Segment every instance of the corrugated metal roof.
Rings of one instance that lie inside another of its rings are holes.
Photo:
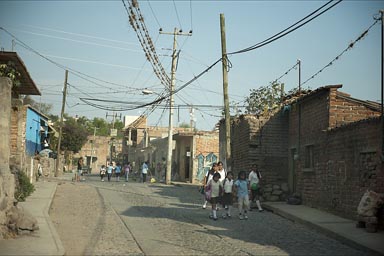
[[[10,61],[13,62],[17,70],[20,74],[20,86],[16,87],[13,87],[12,91],[17,94],[22,95],[41,95],[41,93],[32,79],[26,67],[21,59],[17,54],[16,52],[10,52],[0,51],[0,64],[6,64]]]

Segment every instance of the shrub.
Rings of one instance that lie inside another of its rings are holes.
[[[25,201],[26,198],[35,190],[34,186],[29,180],[27,176],[24,172],[20,171],[17,171],[15,174],[16,182],[16,186],[15,195],[14,196],[17,201]]]

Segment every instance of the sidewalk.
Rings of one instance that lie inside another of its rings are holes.
[[[310,227],[323,233],[350,246],[355,248],[369,250],[384,255],[384,231],[380,230],[376,233],[369,233],[365,231],[365,229],[356,228],[356,221],[342,218],[329,213],[318,210],[317,209],[302,205],[290,205],[284,202],[264,202],[263,207],[283,217]]]
[[[64,255],[65,251],[63,246],[49,215],[49,210],[56,190],[57,182],[42,181],[34,183],[34,185],[36,190],[29,196],[25,202],[21,202],[19,203],[24,209],[28,211],[38,220],[39,230],[36,231],[28,235],[22,235],[14,239],[4,240],[0,240],[0,255]]]

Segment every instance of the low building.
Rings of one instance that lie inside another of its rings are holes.
[[[356,99],[338,90],[342,85],[325,86],[286,102],[282,108],[269,117],[264,117],[252,115],[244,115],[232,119],[231,142],[233,169],[235,173],[243,169],[248,170],[251,164],[257,163],[263,174],[264,198],[272,201],[285,199],[289,195],[293,193],[300,195],[304,204],[331,212],[338,215],[352,219],[356,218],[356,210],[362,196],[367,189],[373,190],[379,193],[384,193],[384,171],[382,157],[383,144],[382,139],[382,121],[380,117],[381,106],[373,102]],[[224,123],[220,125],[220,142],[224,144]]]

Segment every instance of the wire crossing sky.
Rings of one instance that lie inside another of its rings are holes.
[[[190,109],[183,107],[175,110],[175,125],[188,122],[195,117],[197,129],[212,130],[223,113],[217,106],[223,105],[221,65],[212,65],[221,58],[220,30],[219,14],[223,12],[226,22],[227,49],[232,66],[228,74],[230,103],[242,106],[251,89],[267,86],[278,77],[278,82],[284,83],[286,92],[298,86],[297,59],[301,60],[302,81],[308,79],[303,89],[312,89],[331,84],[344,84],[340,90],[360,99],[375,101],[380,100],[380,25],[372,26],[364,36],[359,38],[374,22],[374,17],[384,6],[384,1],[177,1],[138,1],[141,17],[137,24],[144,24],[157,55],[158,62],[164,70],[161,75],[165,81],[160,81],[146,57],[137,36],[129,21],[126,9],[121,1],[0,1],[0,35],[0,47],[7,51],[17,51],[42,93],[42,97],[35,97],[35,101],[53,104],[53,114],[60,114],[65,68],[70,71],[68,80],[69,86],[66,109],[67,114],[89,117],[105,117],[106,111],[84,103],[81,99],[96,99],[104,101],[133,102],[138,104],[126,106],[123,115],[134,115],[149,114],[149,125],[168,126],[168,115],[164,113],[166,93],[164,83],[170,74],[173,37],[160,35],[158,30],[173,31],[175,27],[186,32],[193,29],[193,36],[178,38],[178,64],[176,74],[176,90],[175,105],[196,106],[193,117]],[[361,39],[334,61],[356,38]],[[142,95],[142,89],[153,91],[153,95]],[[164,107],[152,108],[152,103],[160,104]],[[294,28],[309,21],[298,29]]]

